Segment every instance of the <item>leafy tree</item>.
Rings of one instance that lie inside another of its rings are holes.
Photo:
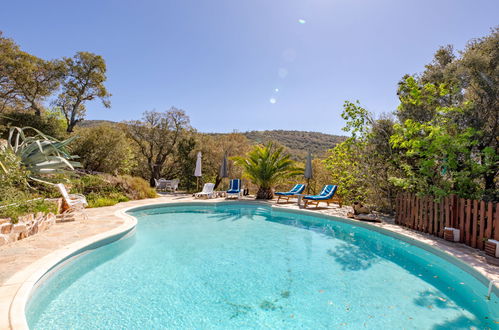
[[[193,191],[196,187],[196,178],[192,175],[194,174],[197,152],[195,151],[196,145],[196,140],[193,134],[183,134],[177,145],[177,149],[172,160],[172,165],[167,167],[171,169],[166,177],[176,177],[180,178],[180,186],[188,191]]]
[[[124,131],[115,126],[109,125],[102,125],[100,126],[85,128],[76,128],[75,133],[76,139],[72,145],[72,152],[80,157],[83,167],[88,170],[92,171],[110,173],[117,175],[120,174],[129,174],[135,165],[134,152],[130,142]]]
[[[324,161],[325,167],[329,171],[332,183],[338,186],[336,194],[340,197],[347,203],[351,203],[355,201],[365,201],[366,197],[366,190],[363,185],[365,177],[360,163],[359,154],[356,150],[359,146],[352,140],[348,140],[339,144],[329,151],[329,155]]]
[[[443,129],[436,129],[439,133],[454,136],[459,141],[459,131],[467,135],[470,142],[467,147],[469,154],[479,166],[466,165],[462,163],[456,170],[460,173],[467,170],[480,189],[484,198],[489,199],[499,199],[498,187],[499,161],[495,160],[499,152],[499,68],[499,28],[494,28],[489,36],[470,41],[462,52],[456,57],[451,46],[443,47],[436,52],[433,62],[426,66],[426,70],[420,75],[407,76],[399,83],[399,95],[401,102],[396,114],[403,125],[410,118],[410,125],[415,125],[414,122],[424,125],[439,126]],[[455,189],[462,190],[451,184]]]
[[[27,112],[10,112],[0,116],[0,129],[2,138],[7,138],[11,127],[31,127],[36,129],[49,136],[51,136],[57,139],[63,139],[67,137],[66,128],[66,121],[60,118],[56,111],[54,111],[47,109],[42,116],[38,116],[33,113]],[[27,130],[24,134],[36,134],[36,131]]]
[[[64,73],[62,61],[57,60],[47,61],[22,51],[19,48],[11,39],[4,38],[0,31],[0,110],[5,110],[9,105],[11,109],[22,108],[32,110],[37,116],[41,116],[44,108],[42,103],[58,89],[62,77]]]
[[[396,195],[396,188],[390,181],[390,177],[396,173],[396,165],[393,160],[393,151],[389,141],[393,131],[393,120],[389,117],[383,116],[376,120],[357,100],[356,103],[345,101],[342,117],[347,123],[343,129],[351,134],[348,139],[329,151],[328,156],[323,162],[330,174],[331,182],[338,185],[337,194],[348,203],[359,201],[370,204],[381,210],[389,212],[393,209]]]
[[[169,156],[173,156],[181,136],[185,131],[190,129],[189,122],[189,118],[184,111],[172,107],[171,109],[165,112],[148,111],[144,112],[143,117],[141,121],[129,121],[124,123],[123,127],[126,131],[130,139],[135,142],[139,152],[145,159],[147,165],[148,175],[151,186],[154,186],[154,179],[159,179],[163,171],[163,168]]]
[[[106,108],[110,107],[109,97],[111,96],[104,85],[106,78],[106,65],[104,60],[101,56],[88,52],[79,52],[72,58],[64,58],[65,72],[65,78],[62,84],[62,90],[54,104],[60,108],[67,121],[67,131],[72,132],[76,124],[80,121],[84,119],[86,111],[85,102],[93,100],[98,97]]]
[[[284,148],[275,146],[271,141],[267,144],[254,146],[252,150],[247,153],[246,157],[234,157],[235,163],[243,168],[245,176],[259,187],[256,197],[258,199],[273,199],[273,192],[272,188],[281,181],[303,173],[303,169],[298,169],[290,158],[290,155],[283,152]]]
[[[407,190],[429,194],[439,197],[445,196],[452,193],[456,193],[463,197],[472,198],[480,198],[478,182],[474,179],[481,174],[482,167],[473,160],[471,150],[475,142],[472,138],[474,133],[472,128],[462,132],[451,129],[445,126],[434,123],[426,123],[422,124],[408,119],[405,123],[395,125],[395,134],[390,138],[393,146],[400,149],[402,153],[399,160],[405,175],[401,178],[393,179],[396,184]]]

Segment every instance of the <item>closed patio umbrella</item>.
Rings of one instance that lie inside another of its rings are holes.
[[[227,154],[225,153],[223,158],[222,163],[220,167],[219,176],[221,178],[227,178],[228,176],[228,167]]]
[[[222,182],[223,180],[223,178],[227,178],[229,176],[228,173],[228,168],[227,153],[225,153],[223,158],[222,163],[220,167],[219,176],[221,179]]]
[[[202,175],[202,153],[200,152],[198,152],[197,157],[195,170],[193,175],[197,177],[197,189],[199,189],[199,177],[203,176]]]
[[[304,176],[307,180],[307,192],[310,193],[310,187],[309,183],[311,178],[313,177],[312,160],[312,156],[310,152],[309,151],[307,158],[305,167]]]

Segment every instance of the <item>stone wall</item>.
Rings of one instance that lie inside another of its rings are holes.
[[[17,223],[13,224],[10,219],[0,219],[0,246],[15,241],[20,240],[46,230],[54,224],[56,223],[56,217],[53,213],[49,213],[37,212],[39,213],[26,215],[20,217]]]

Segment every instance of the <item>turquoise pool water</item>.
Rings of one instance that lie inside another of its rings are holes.
[[[138,220],[136,232],[122,239],[89,252],[64,265],[38,287],[27,307],[27,318],[31,329],[240,329],[326,329],[442,329],[497,328],[499,302],[495,295],[489,302],[485,298],[487,288],[467,272],[427,251],[391,237],[346,223],[254,205],[232,203],[228,204],[172,206],[141,209],[131,212]]]

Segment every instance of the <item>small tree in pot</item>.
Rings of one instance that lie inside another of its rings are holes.
[[[303,174],[303,169],[297,168],[293,160],[290,159],[290,155],[284,153],[284,148],[274,145],[271,141],[265,145],[260,145],[254,146],[252,150],[247,153],[246,157],[234,157],[235,164],[242,167],[245,175],[248,179],[259,187],[256,197],[258,199],[273,199],[273,192],[272,188],[278,183],[293,176]]]

